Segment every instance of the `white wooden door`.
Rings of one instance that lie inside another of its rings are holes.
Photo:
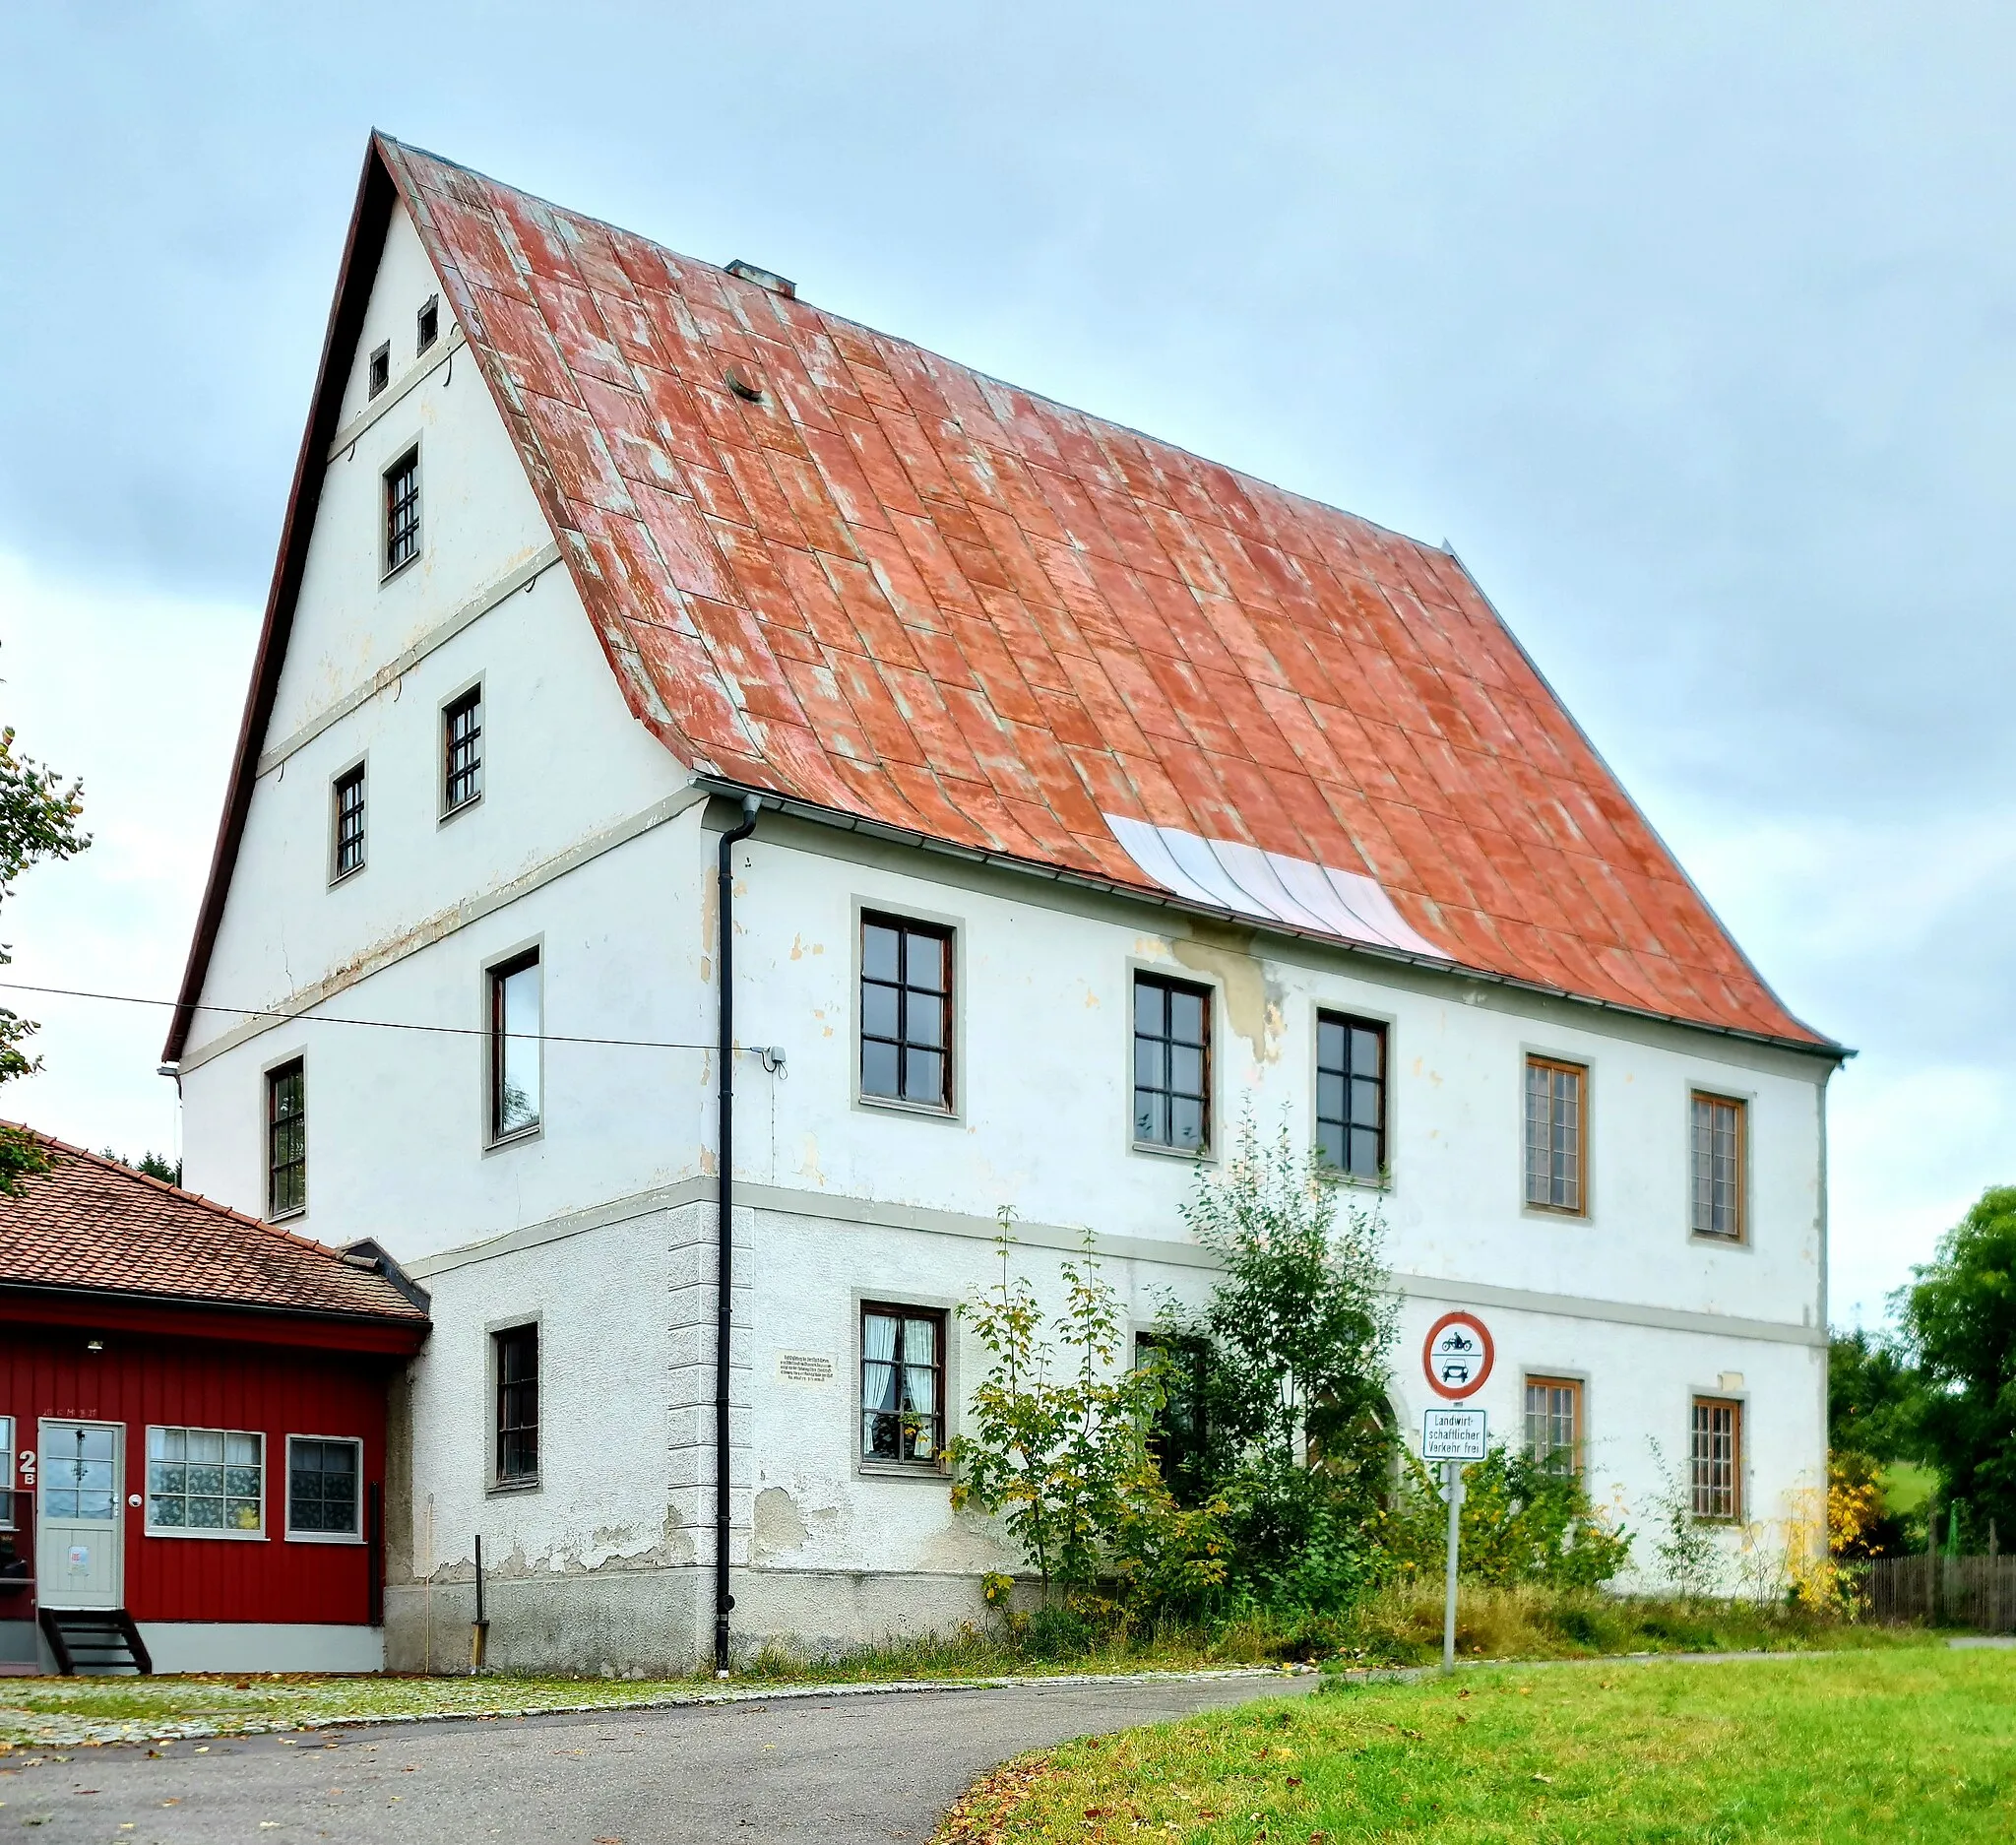
[[[38,1602],[52,1608],[116,1608],[121,1606],[123,1575],[121,1448],[124,1425],[45,1420],[40,1423],[36,1574]]]

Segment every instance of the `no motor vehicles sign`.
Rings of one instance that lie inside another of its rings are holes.
[[[1423,1366],[1427,1380],[1438,1395],[1451,1400],[1463,1400],[1480,1389],[1490,1373],[1494,1360],[1494,1344],[1482,1321],[1467,1311],[1455,1311],[1442,1315],[1429,1330],[1423,1349]]]

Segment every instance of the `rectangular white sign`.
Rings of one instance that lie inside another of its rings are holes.
[[[1423,1422],[1421,1455],[1427,1461],[1475,1461],[1484,1459],[1486,1452],[1486,1413],[1481,1409],[1450,1408],[1425,1410]]]

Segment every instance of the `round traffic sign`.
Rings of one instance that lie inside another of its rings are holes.
[[[1460,1310],[1444,1314],[1430,1328],[1423,1345],[1423,1369],[1433,1391],[1445,1398],[1459,1401],[1478,1392],[1489,1376],[1494,1361],[1494,1345],[1488,1329],[1476,1315]]]

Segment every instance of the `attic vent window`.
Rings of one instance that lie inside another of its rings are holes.
[[[423,353],[435,344],[439,333],[439,309],[438,296],[430,296],[418,310],[417,321],[416,353]]]
[[[730,367],[724,374],[725,385],[737,397],[748,402],[757,403],[762,401],[764,394],[760,387],[747,380],[737,369]]]
[[[389,342],[379,346],[370,355],[368,377],[368,396],[374,398],[384,391],[389,381]]]
[[[737,258],[726,265],[726,273],[788,298],[796,298],[796,286],[793,282],[780,275]]]

